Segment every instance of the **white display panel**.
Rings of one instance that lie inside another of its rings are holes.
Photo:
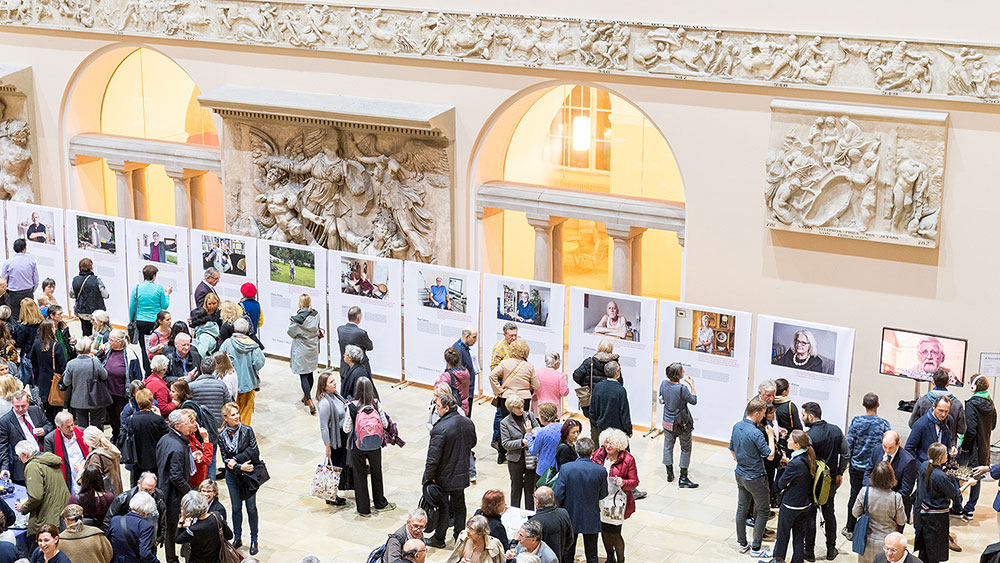
[[[259,336],[266,349],[266,353],[287,358],[290,352],[291,340],[286,331],[290,317],[298,312],[298,302],[300,294],[309,294],[312,299],[312,308],[318,311],[321,317],[320,326],[326,328],[327,294],[327,250],[321,248],[274,242],[266,240],[257,240],[257,277],[259,285],[258,299],[261,305],[265,324]],[[327,344],[324,339],[320,344],[319,363],[327,363]]]
[[[527,341],[530,347],[529,361],[537,367],[545,367],[544,358],[547,351],[554,351],[562,355],[565,318],[566,290],[564,285],[486,274],[483,279],[483,329],[479,339],[490,356],[493,345],[503,338],[502,326],[508,322],[515,322],[518,327],[518,337]],[[565,373],[567,366],[563,362],[562,369]],[[527,295],[527,304],[523,301]]]
[[[18,238],[28,239],[27,252],[35,257],[39,273],[39,286],[35,290],[36,295],[41,292],[40,282],[46,278],[51,278],[56,281],[55,293],[66,314],[73,314],[64,306],[68,303],[67,266],[66,249],[64,238],[64,220],[64,212],[60,209],[25,203],[18,203],[7,201],[6,206],[6,228],[7,240],[11,245]],[[75,262],[69,270],[74,276],[77,271]],[[33,240],[27,238],[28,230],[32,230]],[[8,254],[12,255],[13,251],[8,249]]]
[[[329,342],[332,365],[340,365],[340,351],[337,334],[337,327],[347,322],[347,310],[354,305],[362,308],[361,328],[367,331],[375,349],[368,355],[373,374],[398,380],[402,380],[402,341],[401,324],[403,288],[403,262],[395,259],[374,257],[344,252],[330,252],[328,256],[330,320]]]
[[[693,379],[699,403],[689,407],[695,422],[693,434],[699,437],[727,442],[731,434],[732,420],[717,415],[721,412],[738,413],[745,409],[750,363],[752,314],[712,307],[662,300],[660,304],[658,343],[658,372],[653,386],[654,398],[658,397],[659,387],[666,380],[665,369],[675,361],[684,365],[685,374]],[[657,399],[657,424],[662,424],[662,406]]]
[[[566,371],[571,374],[584,360],[595,353],[599,342],[604,338],[609,338],[614,346],[614,353],[618,354],[625,387],[628,393],[632,422],[636,425],[653,425],[653,412],[654,348],[656,329],[656,299],[571,287],[568,317],[569,344]],[[568,404],[570,412],[581,412],[575,391],[579,386],[571,378]],[[617,305],[617,318],[611,311]]]
[[[128,288],[143,282],[142,269],[149,264],[158,268],[156,282],[165,288],[172,287],[174,292],[170,295],[169,311],[173,320],[188,320],[193,306],[186,297],[192,293],[189,278],[190,263],[189,252],[188,229],[179,227],[134,220],[126,220],[125,232]]]
[[[12,251],[9,250],[8,243],[7,232],[6,228],[0,229],[0,246],[3,249],[0,253],[0,260],[5,260]],[[6,218],[7,209],[7,205],[11,202],[7,201],[2,201],[3,213],[2,217]],[[57,286],[57,292],[59,289]],[[66,314],[72,314],[70,312]]]
[[[821,406],[825,420],[846,428],[850,382],[853,358],[854,329],[763,315],[758,315],[755,355],[754,386],[750,395],[756,395],[756,385],[767,379],[786,378],[790,384],[789,397],[800,407],[805,402],[816,402]]]
[[[242,297],[240,287],[248,281],[257,285],[257,251],[258,239],[225,233],[190,229],[190,277],[192,290],[189,307],[194,308],[193,291],[204,278],[204,270],[210,267],[216,267],[220,272],[220,280],[214,288],[222,300],[238,302]]]
[[[66,210],[66,241],[67,265],[75,275],[77,262],[84,258],[90,258],[94,264],[93,272],[100,277],[112,297],[106,300],[106,305],[113,324],[127,325],[129,321],[129,300],[115,297],[129,295],[128,277],[122,274],[126,271],[126,263],[124,242],[125,238],[125,220],[121,218]],[[157,282],[167,287],[158,277]]]
[[[443,352],[460,338],[462,329],[468,326],[479,327],[480,272],[407,261],[404,266],[404,297],[405,379],[409,381],[432,385],[445,369]],[[436,308],[432,304],[432,298],[436,294],[449,309]]]

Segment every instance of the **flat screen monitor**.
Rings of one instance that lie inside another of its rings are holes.
[[[949,385],[963,385],[968,341],[964,339],[885,327],[883,329],[880,359],[880,370],[882,374],[904,377],[921,381],[932,381],[934,372],[943,368],[949,373]]]
[[[463,294],[463,279],[459,277],[450,277],[448,287],[451,292],[459,294]]]

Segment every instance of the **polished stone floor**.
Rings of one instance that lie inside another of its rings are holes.
[[[357,516],[352,501],[346,507],[332,507],[308,494],[312,474],[324,455],[317,421],[300,402],[299,379],[288,371],[287,363],[270,357],[264,371],[253,424],[272,478],[259,493],[261,561],[291,563],[313,554],[323,562],[364,562],[369,552],[402,524],[409,509],[417,505],[428,434],[425,425],[431,391],[414,387],[393,389],[388,381],[376,381],[383,401],[406,442],[405,448],[391,447],[384,451],[386,497],[399,507],[366,520]],[[637,434],[630,447],[637,460],[642,489],[650,495],[637,503],[638,511],[623,525],[629,562],[697,562],[748,561],[750,557],[736,553],[734,518],[736,490],[731,457],[725,446],[695,443],[692,478],[702,485],[696,490],[681,490],[666,482],[661,460],[662,438],[646,439]],[[950,523],[965,551],[951,556],[953,561],[976,561],[986,545],[997,540],[996,514],[991,508],[997,485],[985,482],[975,521],[967,523],[953,517]],[[476,449],[479,459],[479,481],[466,492],[471,512],[485,491],[494,487],[510,493],[506,466],[497,465],[488,444],[493,413],[490,405],[477,405],[474,411],[480,442]],[[429,562],[444,562],[451,550],[451,541],[446,550],[429,550]],[[847,490],[838,495],[838,523],[844,520]],[[839,537],[840,550],[850,552],[850,543]],[[843,554],[837,561],[856,561],[854,554]],[[889,419],[905,429],[905,423],[893,416]],[[583,561],[581,540],[577,560]]]

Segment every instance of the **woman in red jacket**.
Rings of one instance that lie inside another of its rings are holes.
[[[635,503],[633,493],[639,483],[635,459],[628,451],[628,437],[621,430],[610,428],[600,433],[601,447],[592,455],[592,461],[604,466],[608,473],[608,481],[609,495],[601,503],[602,539],[607,555],[606,563],[625,563],[625,543],[622,534],[622,523],[635,512]]]

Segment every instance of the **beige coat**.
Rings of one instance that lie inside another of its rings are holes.
[[[67,529],[59,535],[59,549],[74,563],[111,563],[113,555],[112,548],[103,531],[98,528],[81,524],[75,529]]]
[[[525,400],[530,400],[534,391],[539,388],[539,381],[535,373],[534,367],[530,362],[513,358],[508,358],[501,361],[491,373],[489,379],[495,396],[506,398],[517,396]],[[503,382],[502,387],[499,382]]]
[[[108,450],[102,450],[100,451],[92,450],[86,459],[85,466],[94,466],[100,469],[101,473],[110,480],[112,491],[116,496],[123,492],[123,487],[121,473],[121,455]]]
[[[481,559],[471,563],[506,563],[504,547],[499,540],[491,536],[487,536],[486,541],[486,550]],[[462,560],[466,543],[468,540],[468,534],[467,530],[462,530],[458,537],[454,550],[446,561],[446,563],[457,563]]]
[[[877,554],[882,553],[882,546],[887,535],[895,531],[897,525],[902,526],[906,524],[906,513],[900,494],[889,490],[883,490],[873,487],[863,487],[860,491],[851,512],[856,517],[860,517],[864,512],[865,491],[869,491],[868,498],[867,512],[870,516],[865,553],[858,556],[858,561],[862,563],[871,563]]]

